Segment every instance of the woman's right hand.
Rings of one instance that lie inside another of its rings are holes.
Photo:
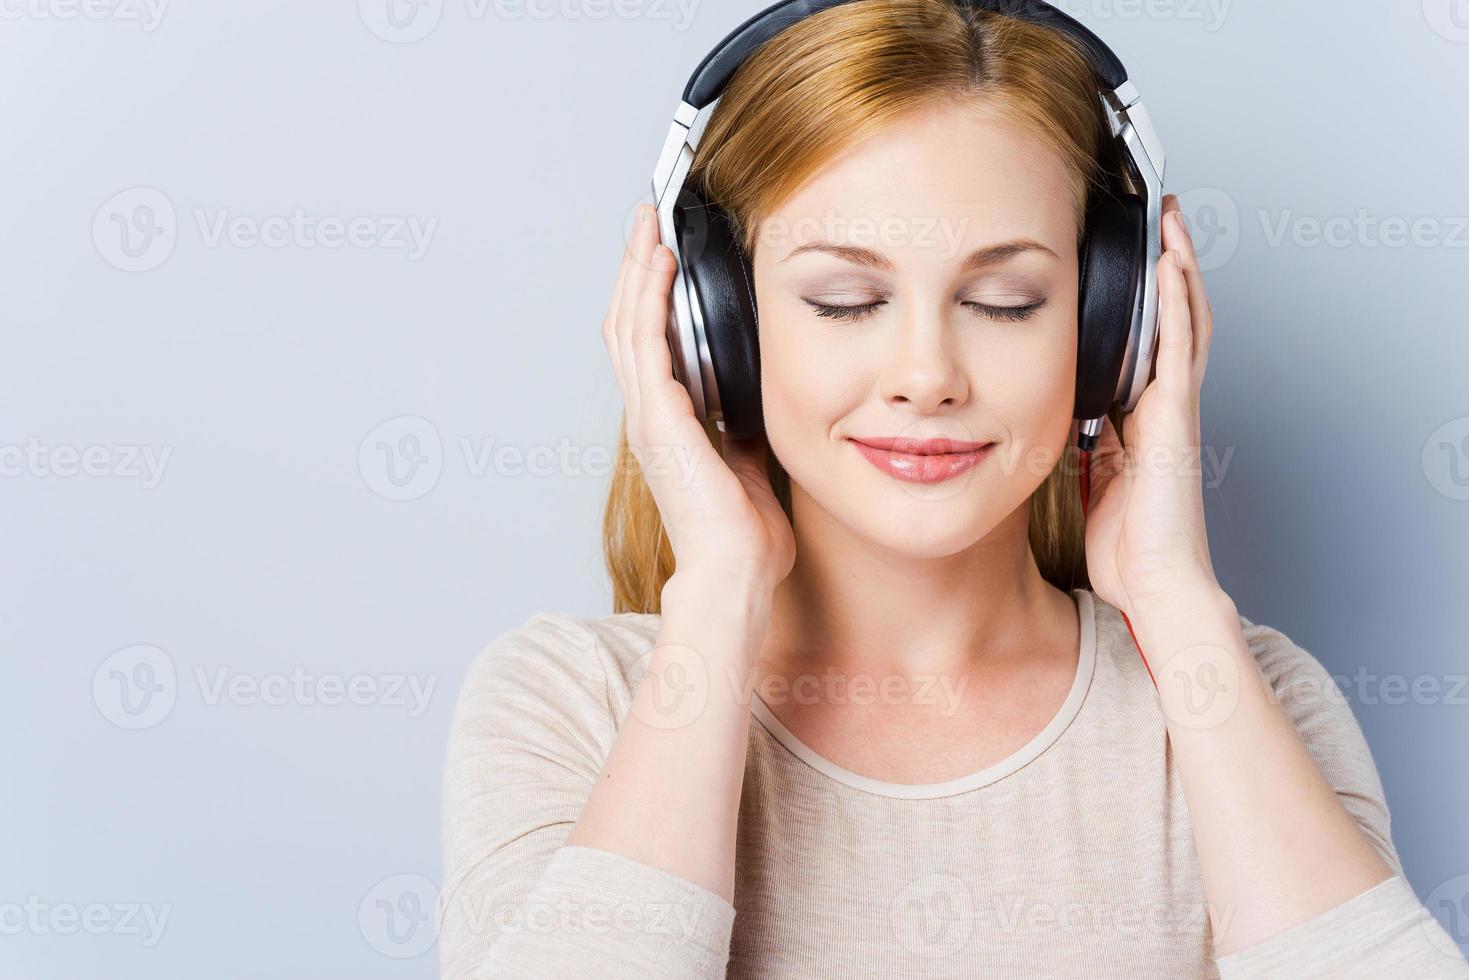
[[[766,469],[766,439],[725,439],[723,459],[695,415],[690,394],[673,375],[672,357],[666,335],[676,258],[660,241],[654,208],[641,203],[601,330],[624,399],[626,440],[653,494],[680,571],[753,577],[756,584],[772,589],[791,572],[796,548],[792,528],[770,484]]]

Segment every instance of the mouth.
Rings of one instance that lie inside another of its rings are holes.
[[[848,438],[858,452],[878,469],[901,481],[927,484],[943,482],[970,470],[988,456],[994,442],[974,442],[941,438],[923,440],[883,437]]]

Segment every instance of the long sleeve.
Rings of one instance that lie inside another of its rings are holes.
[[[437,911],[442,976],[451,980],[528,979],[578,977],[724,979],[735,909],[720,896],[670,873],[610,852],[565,843],[609,753],[618,726],[608,689],[607,653],[584,622],[566,613],[539,614],[496,640],[474,662],[457,703],[447,752],[443,791],[444,880]]]
[[[1469,980],[1469,965],[1454,942],[1419,900],[1405,876],[1390,835],[1390,817],[1379,776],[1366,741],[1347,700],[1321,663],[1279,631],[1241,617],[1244,633],[1255,659],[1330,786],[1393,872],[1389,878],[1308,921],[1215,961],[1221,980],[1245,980],[1412,977],[1421,980]]]

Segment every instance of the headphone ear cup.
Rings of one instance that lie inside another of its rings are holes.
[[[1087,420],[1104,417],[1116,397],[1143,278],[1142,264],[1145,260],[1146,206],[1138,194],[1096,195],[1088,205],[1085,233],[1079,255],[1080,271],[1077,368],[1074,419]]]
[[[676,223],[685,270],[702,314],[705,338],[717,386],[717,401],[726,435],[743,439],[764,433],[758,337],[758,316],[751,264],[738,239],[734,222],[723,209],[704,198],[699,189],[685,191],[692,196],[681,221]]]

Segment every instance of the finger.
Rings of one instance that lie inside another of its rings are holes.
[[[604,344],[614,375],[621,390],[624,386],[616,338],[616,325],[620,304],[621,295],[625,285],[627,271],[631,263],[631,240],[625,246],[620,265],[607,310],[601,325],[601,331]]]
[[[1192,398],[1196,389],[1192,384],[1192,366],[1193,342],[1186,284],[1181,267],[1177,262],[1178,252],[1170,248],[1159,260],[1158,275],[1160,290],[1160,331],[1155,383],[1167,398],[1177,404],[1183,404]]]
[[[1192,369],[1195,386],[1201,386],[1213,333],[1213,321],[1212,310],[1192,240],[1182,211],[1175,208],[1169,221],[1173,226],[1173,248],[1180,251],[1188,294],[1193,337],[1194,351]]]
[[[604,337],[610,342],[615,335],[615,327],[622,294],[631,260],[636,228],[635,222],[634,232],[625,243],[618,270],[610,295],[608,305],[603,322],[605,328]]]
[[[1160,218],[1161,226],[1161,252],[1160,259],[1164,257],[1169,249],[1175,247],[1172,237],[1171,221],[1168,216],[1172,213],[1180,210],[1179,198],[1174,194],[1165,194],[1162,199],[1162,205]],[[1157,376],[1158,366],[1157,358],[1153,357],[1150,362],[1148,378],[1145,389],[1152,385]],[[1125,427],[1129,420],[1124,419]]]
[[[638,380],[631,339],[648,265],[648,257],[656,236],[652,233],[651,208],[641,204],[638,209],[637,226],[634,231],[630,264],[620,303],[616,329],[618,354],[625,383],[624,396],[635,429],[640,416]]]
[[[667,337],[669,309],[668,301],[676,264],[672,251],[660,244],[653,250],[633,330],[632,343],[636,377],[639,383],[639,405],[644,412],[671,412],[679,406],[671,400],[682,387],[672,374],[672,359]]]
[[[1109,416],[1105,416],[1089,468],[1091,487],[1095,499],[1120,469],[1124,451],[1119,435]]]

